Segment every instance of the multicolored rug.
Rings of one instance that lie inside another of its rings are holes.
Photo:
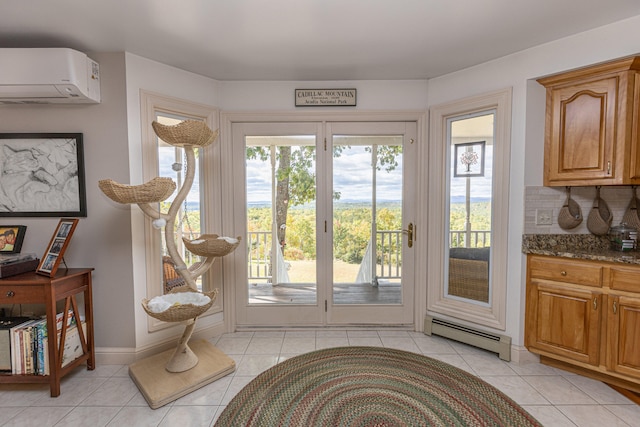
[[[363,427],[412,426],[541,426],[532,416],[499,390],[467,372],[437,360],[413,353],[380,347],[341,347],[320,350],[291,358],[265,371],[253,380],[231,400],[216,422],[216,427],[241,426],[324,426],[356,426]]]

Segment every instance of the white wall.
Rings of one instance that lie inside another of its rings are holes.
[[[127,101],[127,114],[131,181],[123,183],[138,184],[143,183],[142,166],[141,114],[140,95],[141,90],[205,105],[215,107],[219,99],[217,84],[215,80],[172,67],[129,53],[125,53],[126,63]],[[180,324],[170,328],[151,333],[148,332],[148,316],[142,308],[141,301],[148,297],[146,284],[144,215],[135,205],[131,210],[134,292],[131,303],[135,314],[135,334],[136,351],[141,351],[160,343],[177,339],[185,327]],[[197,329],[220,323],[220,332],[222,332],[222,314],[199,319]]]
[[[426,80],[403,80],[401,81],[286,81],[220,82],[221,108],[226,111],[277,111],[316,112],[325,111],[336,113],[343,111],[364,111],[383,110],[387,111],[420,110],[426,110],[427,88]],[[357,107],[295,107],[294,97],[295,89],[305,89],[308,88],[318,89],[323,88],[357,88]]]
[[[509,86],[513,87],[512,119],[509,229],[507,311],[507,335],[511,336],[515,345],[523,345],[525,289],[525,259],[521,252],[523,227],[525,186],[542,186],[544,122],[544,110],[545,106],[544,89],[536,82],[532,80],[543,76],[608,60],[640,53],[640,15],[623,21],[533,48],[474,67],[429,80],[428,87],[428,107]]]
[[[135,341],[132,326],[134,320],[132,302],[133,290],[129,208],[111,208],[109,200],[98,190],[97,181],[104,178],[111,178],[123,182],[128,182],[129,170],[125,99],[125,67],[124,54],[88,54],[100,63],[102,103],[94,105],[35,105],[0,106],[0,132],[79,132],[83,133],[88,216],[80,220],[65,255],[68,267],[94,267],[93,282],[93,297],[95,328],[95,344],[97,349],[134,347]],[[0,224],[23,224],[28,226],[22,253],[35,252],[38,257],[42,256],[60,218],[1,218]]]

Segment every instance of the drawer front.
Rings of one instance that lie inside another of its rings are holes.
[[[530,272],[530,277],[533,278],[557,281],[558,282],[571,283],[588,286],[601,287],[602,281],[603,267],[600,265],[560,258],[556,259],[546,258],[530,257],[528,265]]]
[[[609,285],[611,289],[632,292],[640,292],[640,269],[628,267],[611,267],[610,272],[610,283]]]
[[[44,291],[44,287],[40,286],[22,285],[0,285],[0,303],[6,304],[19,303],[36,303],[45,301]]]

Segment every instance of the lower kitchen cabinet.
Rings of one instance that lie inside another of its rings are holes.
[[[529,351],[540,355],[542,362],[601,380],[640,393],[640,265],[619,265],[615,263],[535,255],[528,255],[525,336],[525,344]]]

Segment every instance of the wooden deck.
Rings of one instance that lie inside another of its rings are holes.
[[[334,284],[334,304],[401,304],[401,284],[381,281],[379,286],[375,287],[368,283]],[[281,284],[274,286],[268,283],[258,283],[249,285],[249,304],[316,304],[317,295],[316,284]]]

